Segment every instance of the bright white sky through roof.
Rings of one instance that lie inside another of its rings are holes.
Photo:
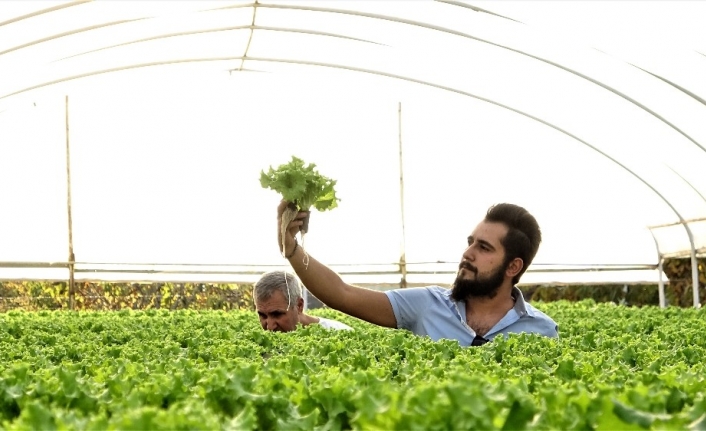
[[[646,226],[675,216],[644,186],[601,156],[558,132],[493,105],[453,93],[369,75],[323,69],[228,73],[234,62],[214,68],[212,64],[144,68],[92,77],[20,95],[0,109],[0,196],[5,204],[0,225],[0,261],[66,261],[64,94],[69,94],[74,236],[76,260],[95,262],[143,262],[283,264],[276,247],[274,211],[279,197],[259,187],[259,170],[287,161],[292,154],[317,164],[323,174],[338,180],[340,208],[330,212],[313,214],[306,249],[325,263],[395,263],[400,254],[398,103],[402,102],[402,136],[404,148],[407,261],[458,261],[466,238],[489,205],[504,200],[524,205],[537,216],[545,236],[535,262],[549,264],[656,263],[657,251]],[[613,55],[668,70],[668,63],[656,65],[654,51],[698,58],[694,50],[706,51],[703,22],[704,2],[532,2],[473,2],[477,6],[556,33]],[[674,71],[704,89],[701,77],[684,75],[689,71]],[[2,7],[26,7],[24,2],[4,2]],[[258,69],[258,62],[246,62],[246,67]],[[684,46],[684,52],[674,52],[674,46]],[[621,120],[632,113],[620,111]]]

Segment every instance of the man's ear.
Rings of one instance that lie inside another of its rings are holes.
[[[300,297],[297,301],[297,307],[298,313],[302,313],[303,312],[304,302],[303,298]]]
[[[523,261],[521,258],[518,257],[511,260],[507,266],[506,271],[505,273],[507,277],[513,278],[522,270],[524,266]]]

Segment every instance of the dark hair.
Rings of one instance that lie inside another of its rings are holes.
[[[519,257],[523,262],[523,268],[513,279],[513,284],[517,284],[523,274],[530,265],[538,250],[541,240],[541,231],[535,218],[525,208],[512,204],[504,203],[494,205],[489,208],[485,217],[485,221],[502,223],[508,227],[508,234],[502,239],[501,243],[505,249],[505,266],[512,260]]]

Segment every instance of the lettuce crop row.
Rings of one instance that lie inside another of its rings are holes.
[[[317,310],[312,313],[333,317],[354,326],[355,331],[329,331],[313,325],[287,334],[262,331],[253,312],[222,311],[14,312],[0,314],[0,428],[9,430],[64,429],[363,429],[367,430],[416,429],[706,429],[706,311],[690,309],[629,308],[586,301],[537,304],[560,324],[560,340],[524,334],[498,339],[481,347],[462,348],[452,341],[435,342],[400,331],[376,327],[330,310]]]

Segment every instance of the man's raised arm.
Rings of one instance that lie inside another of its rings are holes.
[[[345,284],[339,275],[309,255],[307,264],[305,266],[305,253],[301,246],[297,245],[295,236],[302,226],[305,213],[300,212],[295,220],[290,223],[284,233],[285,237],[283,242],[281,235],[281,219],[288,202],[282,201],[278,208],[278,243],[281,250],[284,243],[284,254],[288,259],[292,267],[306,288],[325,304],[330,307],[355,317],[377,325],[393,328],[398,327],[391,304],[386,294],[381,291],[372,290]]]

